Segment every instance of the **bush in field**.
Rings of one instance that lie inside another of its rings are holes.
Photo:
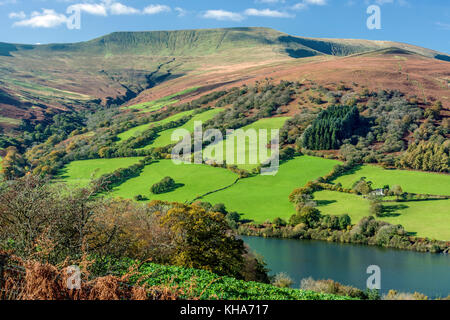
[[[164,177],[160,182],[153,184],[150,190],[153,194],[160,194],[169,192],[173,190],[176,186],[175,181],[170,177]]]
[[[144,201],[145,199],[145,197],[143,195],[139,194],[137,195],[133,198],[137,201]]]
[[[370,213],[375,216],[377,217],[381,217],[383,214],[384,209],[382,203],[379,201],[371,201],[370,208]]]

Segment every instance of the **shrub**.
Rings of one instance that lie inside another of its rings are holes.
[[[151,187],[150,191],[155,194],[159,194],[166,193],[173,190],[175,187],[175,181],[170,177],[164,177],[160,182],[156,183]]]
[[[279,217],[278,217],[273,220],[273,224],[277,227],[281,227],[286,226],[287,222],[286,224],[286,221],[285,221]]]
[[[301,284],[301,290],[307,290],[322,293],[327,293],[339,295],[348,296],[356,298],[366,299],[367,295],[361,290],[350,286],[346,286],[332,280],[315,280],[310,277],[308,278],[302,279]]]
[[[383,296],[383,300],[428,300],[428,297],[420,293],[416,292],[412,294],[413,293],[405,293],[399,292],[395,290],[390,290],[387,295]]]
[[[292,286],[293,282],[293,280],[285,273],[279,273],[277,274],[276,274],[273,280],[272,284],[277,287],[282,288],[288,288]]]

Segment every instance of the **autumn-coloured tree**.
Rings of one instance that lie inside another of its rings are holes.
[[[217,212],[207,211],[199,206],[176,205],[172,208],[162,217],[161,222],[162,226],[166,227],[173,232],[176,247],[172,262],[177,265],[208,270],[221,275],[230,275],[238,278],[242,277],[240,272],[244,265],[243,256],[245,249],[243,241],[232,236],[228,225],[223,214]]]

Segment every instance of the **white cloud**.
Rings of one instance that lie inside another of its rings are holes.
[[[171,8],[169,6],[157,4],[158,5],[150,5],[143,9],[143,13],[151,15],[160,13],[165,12],[170,12],[171,10]]]
[[[76,3],[71,5],[67,8],[67,12],[73,12],[74,10],[97,16],[120,15],[142,14],[146,14],[150,15],[165,12],[171,12],[171,7],[164,5],[156,4],[148,6],[142,10],[137,9],[123,4],[114,0],[101,0],[101,2],[90,2]],[[37,28],[50,28],[55,27],[67,22],[68,18],[66,15],[57,13],[52,9],[43,9],[43,12],[33,12],[28,20],[26,15],[23,11],[10,13],[9,16],[12,19],[20,19],[20,21],[15,22],[12,26],[19,26]],[[176,8],[179,16],[185,15],[186,11],[180,8]],[[59,0],[66,2],[74,2],[71,0]]]
[[[108,16],[108,14],[117,15],[122,15],[139,14],[140,10],[123,4],[112,0],[104,0],[100,3],[79,3],[71,5],[68,9],[74,9],[79,10],[88,14],[102,16]]]
[[[129,6],[127,6],[117,2],[118,3],[112,3],[109,7],[109,11],[114,15],[124,15],[137,14],[141,12],[139,10]]]
[[[303,3],[298,3],[292,6],[292,9],[295,10],[302,10],[307,8],[307,5],[306,4],[302,2]]]
[[[241,14],[233,12],[222,10],[208,10],[203,14],[203,18],[213,19],[221,21],[227,21],[225,20],[234,21],[240,21],[244,20],[244,18]]]
[[[319,6],[323,6],[327,4],[327,0],[304,0],[301,2],[299,2],[291,7],[292,10],[296,10],[297,11],[306,9],[309,6],[315,5]]]
[[[264,9],[259,10],[259,9],[250,8],[246,10],[245,9],[245,14],[249,16],[267,17],[280,18],[287,18],[292,17],[294,16],[290,14],[285,12],[281,12],[276,10]]]
[[[22,20],[14,23],[13,26],[17,26],[37,28],[51,28],[59,26],[63,24],[67,23],[67,17],[63,14],[57,14],[54,10],[50,9],[43,9],[43,11],[41,12],[34,11],[29,19]]]
[[[18,12],[12,12],[8,15],[10,19],[18,19],[22,20],[26,18],[26,14],[22,11]]]
[[[105,4],[99,4],[81,3],[77,3],[79,4],[75,4],[68,7],[68,10],[74,9],[75,10],[79,10],[82,12],[84,12],[92,15],[107,16],[107,9]]]

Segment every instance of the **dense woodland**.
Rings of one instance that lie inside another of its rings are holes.
[[[342,144],[344,140],[350,138],[358,128],[365,128],[360,118],[358,109],[356,107],[344,106],[331,106],[322,111],[303,134],[303,147],[312,150],[329,150],[338,149]]]

